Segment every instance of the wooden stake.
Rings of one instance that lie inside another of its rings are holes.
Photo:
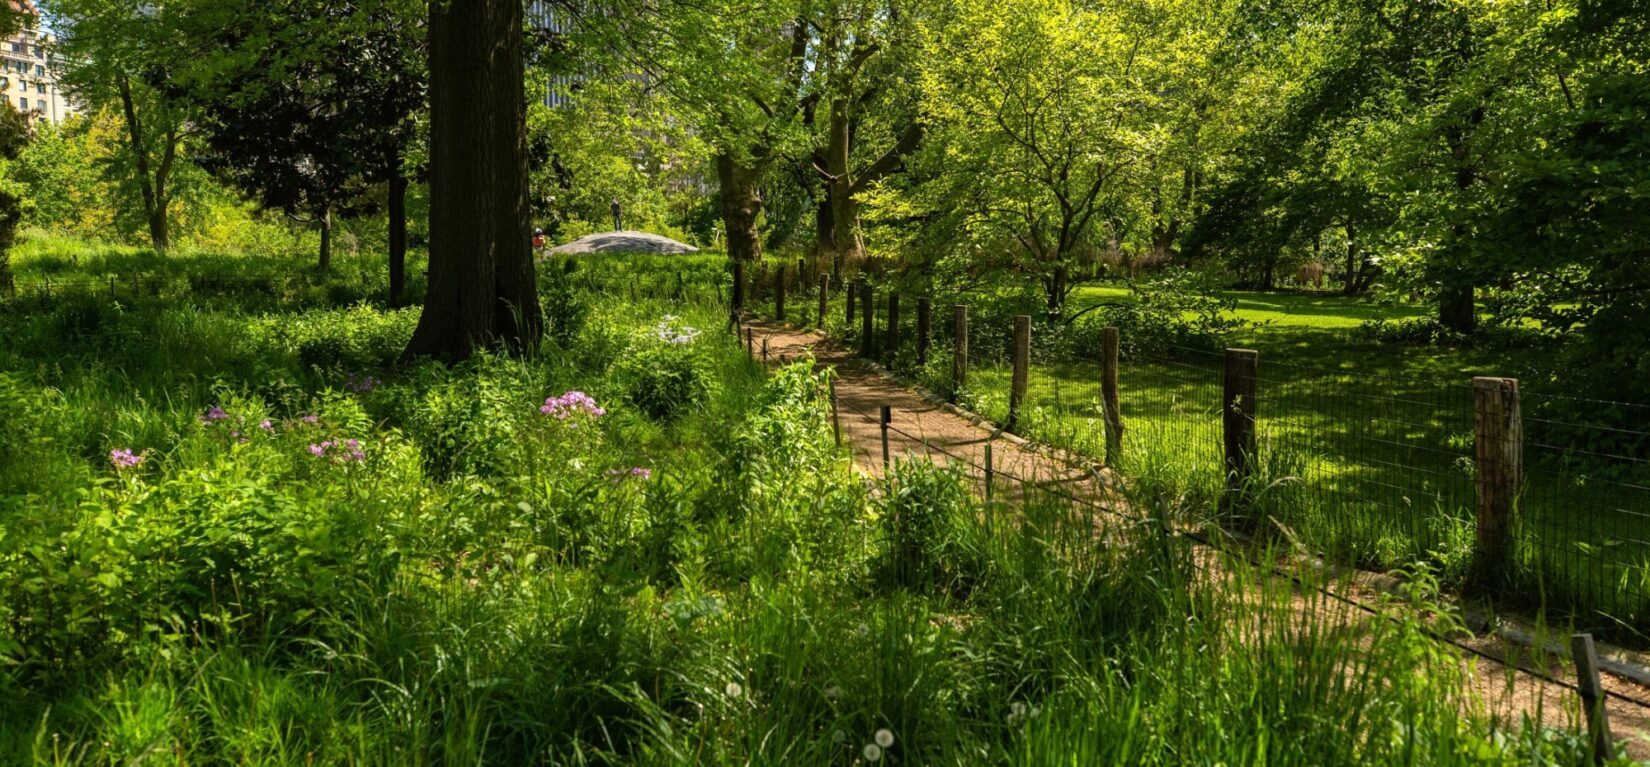
[[[993,444],[988,440],[984,450],[984,465],[985,497],[988,504],[993,499],[994,476],[993,451]]]
[[[1254,471],[1254,462],[1257,443],[1256,430],[1258,383],[1258,351],[1243,349],[1226,349],[1224,360],[1223,401],[1223,426],[1224,460],[1227,479],[1227,495],[1222,504],[1229,510],[1241,507]]]
[[[968,368],[968,310],[966,305],[955,304],[953,316],[953,388],[955,392],[961,392],[966,383]]]
[[[924,296],[918,299],[917,316],[917,362],[920,367],[926,364],[931,331],[931,317],[932,305],[930,297]]]
[[[886,339],[884,352],[891,365],[898,352],[900,344],[899,294],[890,291],[887,302],[887,313]]]
[[[1014,319],[1012,358],[1013,366],[1008,421],[1004,429],[1013,433],[1018,427],[1020,412],[1027,394],[1029,374],[1029,351],[1031,318],[1027,315],[1020,315]]]
[[[874,333],[874,298],[872,286],[867,282],[862,282],[860,286],[860,295],[862,327],[861,338],[861,356],[868,359],[875,357],[876,339]]]
[[[851,331],[855,318],[856,289],[850,285],[845,285],[844,291],[845,307],[845,324]]]
[[[842,443],[836,379],[833,373],[829,379],[829,391],[831,410],[834,442],[836,446],[840,447]]]
[[[1504,583],[1510,574],[1517,501],[1523,478],[1522,455],[1522,430],[1518,381],[1511,378],[1480,377],[1472,379],[1474,393],[1477,518],[1474,578],[1480,585],[1491,586]]]
[[[888,471],[890,460],[889,437],[889,427],[891,423],[891,405],[882,405],[880,409],[880,424],[881,436],[882,464],[885,475]]]
[[[1578,691],[1588,726],[1592,759],[1595,764],[1602,764],[1615,756],[1604,691],[1601,684],[1595,643],[1591,634],[1579,633],[1572,636],[1571,647],[1578,678]]]
[[[780,264],[776,269],[774,281],[775,301],[775,315],[778,322],[783,323],[785,319],[786,267]]]
[[[819,276],[818,313],[818,326],[823,329],[826,325],[828,305],[828,298],[830,278],[829,273],[823,273]]]
[[[1106,443],[1105,461],[1107,466],[1116,466],[1121,457],[1121,448],[1124,429],[1120,408],[1120,400],[1118,387],[1120,332],[1117,327],[1106,327],[1102,329],[1101,387]]]

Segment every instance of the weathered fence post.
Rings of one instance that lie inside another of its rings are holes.
[[[1031,318],[1027,315],[1020,315],[1014,319],[1012,342],[1012,373],[1008,420],[1005,429],[1013,433],[1018,428],[1020,412],[1027,394],[1029,373],[1029,351]]]
[[[796,263],[796,270],[793,279],[798,290],[800,293],[807,282],[807,266],[805,258],[799,257]]]
[[[898,352],[900,344],[899,293],[890,291],[887,301],[887,319],[885,347],[884,351],[891,365]]]
[[[1614,757],[1613,739],[1605,705],[1605,695],[1600,680],[1596,648],[1591,634],[1579,633],[1572,636],[1571,647],[1578,678],[1578,692],[1581,699],[1588,726],[1592,759],[1595,764],[1601,764]]]
[[[855,309],[856,289],[854,285],[844,283],[844,290],[843,288],[845,303],[845,324],[851,331],[855,318]]]
[[[953,392],[960,392],[966,383],[968,364],[968,313],[967,306],[963,304],[956,304],[953,308]]]
[[[755,359],[754,334],[753,329],[745,328],[747,355],[753,362]]]
[[[769,360],[769,336],[765,335],[762,340],[761,347],[761,352],[762,362],[766,365]]]
[[[993,497],[994,478],[993,445],[989,437],[984,449],[984,468],[985,498],[988,504],[992,501]]]
[[[1223,501],[1223,509],[1229,511],[1245,504],[1248,487],[1254,473],[1257,442],[1256,430],[1258,383],[1258,351],[1242,349],[1226,349],[1224,359],[1223,402],[1223,425],[1224,459],[1227,482],[1227,494]]]
[[[785,319],[786,267],[780,264],[776,269],[774,282],[775,300],[775,313],[776,321],[783,323]]]
[[[833,372],[829,379],[829,390],[833,432],[834,442],[837,447],[841,447],[841,436],[839,406],[837,391],[836,378]]]
[[[1106,442],[1105,463],[1109,466],[1116,466],[1121,457],[1121,448],[1124,429],[1120,408],[1120,398],[1118,389],[1120,333],[1118,328],[1109,326],[1102,329],[1101,370],[1101,390]]]
[[[819,275],[818,316],[818,326],[822,329],[826,326],[830,277],[828,273]]]
[[[882,462],[883,470],[886,475],[890,463],[889,432],[891,421],[891,406],[885,404],[880,407],[880,421]]]
[[[1522,482],[1522,430],[1518,381],[1512,378],[1478,377],[1473,379],[1474,398],[1477,517],[1474,575],[1481,585],[1499,585],[1510,573],[1517,498]]]
[[[873,289],[869,282],[862,282],[860,286],[860,295],[862,327],[861,338],[861,356],[868,359],[874,357],[876,346],[876,340],[874,334],[874,302]]]
[[[917,339],[917,347],[916,352],[918,366],[926,365],[930,340],[932,303],[930,297],[923,296],[918,298],[916,327]]]

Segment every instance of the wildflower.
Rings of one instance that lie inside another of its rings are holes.
[[[318,443],[311,443],[308,447],[309,452],[316,457],[325,457],[329,449],[336,445],[333,441],[329,440]]]
[[[605,409],[601,408],[593,398],[581,391],[569,391],[558,397],[547,398],[539,411],[546,415],[550,415],[564,421],[575,414],[582,413],[594,418],[598,418],[606,414]]]
[[[725,687],[725,691],[728,697],[735,699],[742,697],[743,689],[739,683],[730,681]]]
[[[128,448],[112,449],[109,455],[110,463],[117,469],[133,468],[141,464],[146,459],[142,454],[135,454]]]
[[[365,393],[370,392],[376,388],[379,384],[380,380],[373,376],[367,375],[358,375],[351,372],[347,386],[350,390],[357,393]]]
[[[895,740],[894,734],[888,728],[878,729],[874,736],[875,743],[879,746],[884,749],[891,747]]]
[[[199,418],[200,423],[208,425],[228,419],[230,415],[220,406],[215,405]]]
[[[842,696],[842,689],[836,685],[832,685],[825,688],[823,692],[826,699],[833,702],[837,701]]]
[[[627,476],[645,481],[651,478],[651,469],[644,467],[634,467],[629,469],[614,469],[607,471],[607,475],[616,479],[621,479]]]
[[[299,419],[304,423],[312,425],[320,423],[317,415],[313,414],[306,414]]]
[[[259,428],[267,433],[272,433],[274,430],[274,426],[270,419],[264,419],[259,424]]]
[[[347,452],[343,458],[346,461],[360,461],[365,459],[365,453],[361,448],[358,440],[354,439],[347,439],[344,444]]]
[[[873,743],[865,746],[862,752],[863,758],[868,762],[876,762],[880,760],[882,756],[882,748]]]
[[[665,315],[660,323],[654,327],[652,333],[659,340],[672,345],[685,345],[691,343],[702,335],[702,331],[691,326],[683,325],[677,326],[677,318],[673,315]]]

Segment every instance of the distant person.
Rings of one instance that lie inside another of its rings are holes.
[[[547,238],[542,228],[535,228],[531,241],[534,251],[542,251],[545,247],[547,243]]]
[[[613,219],[613,231],[622,231],[622,207],[620,202],[617,198],[613,198],[610,205],[610,208]]]

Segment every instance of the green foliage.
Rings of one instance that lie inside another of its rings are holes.
[[[671,421],[705,405],[712,393],[713,379],[699,339],[703,332],[668,314],[656,326],[635,336],[615,362],[614,377],[631,405],[654,420]]]

